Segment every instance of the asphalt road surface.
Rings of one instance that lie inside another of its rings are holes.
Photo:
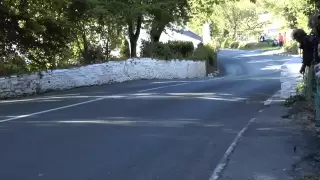
[[[238,134],[246,125],[264,106],[264,101],[280,89],[279,74],[279,65],[283,64],[288,57],[267,55],[257,51],[229,51],[225,50],[219,52],[219,65],[225,76],[214,78],[167,80],[145,80],[102,86],[82,88],[16,100],[0,101],[0,180],[158,180],[209,180],[215,169],[221,165],[221,159],[234,141]]]

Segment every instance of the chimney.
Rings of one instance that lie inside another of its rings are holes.
[[[210,32],[210,24],[208,23],[204,23],[203,26],[203,44],[205,44],[209,43],[210,39],[211,41]]]

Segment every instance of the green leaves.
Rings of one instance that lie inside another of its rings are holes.
[[[191,26],[193,29],[196,28],[196,31],[201,32],[203,23],[207,22],[211,23],[213,36],[217,37],[218,36],[224,36],[225,32],[235,38],[239,35],[245,33],[249,34],[257,31],[261,31],[262,26],[268,22],[260,21],[259,16],[263,13],[263,9],[259,8],[258,4],[253,3],[248,0],[240,0],[238,1],[212,1],[212,3],[217,3],[213,6],[209,6],[212,8],[208,11],[205,11],[198,14],[192,18]]]
[[[265,8],[276,17],[285,19],[285,25],[291,28],[302,28],[307,29],[307,22],[304,22],[305,18],[306,20],[310,14],[315,11],[314,7],[314,3],[312,3],[308,0],[259,0],[260,5]]]

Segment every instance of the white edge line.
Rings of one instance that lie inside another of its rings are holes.
[[[278,91],[263,103],[265,104],[263,105],[267,106],[271,104],[273,100],[280,92],[280,90]]]
[[[247,130],[250,125],[255,121],[255,118],[252,118],[242,130],[238,133],[236,137],[227,150],[222,158],[219,163],[214,170],[209,180],[218,180],[220,176],[222,171],[223,171],[227,164],[231,154],[235,148],[237,144],[243,136],[243,135]]]
[[[46,110],[37,112],[24,115],[17,116],[10,118],[2,120],[0,120],[0,123],[6,122],[10,121],[24,118],[36,115],[42,114],[59,110],[68,108],[77,106],[94,102],[106,99],[108,96],[107,97],[103,97],[96,99],[91,100],[82,102],[69,105]],[[154,88],[146,89],[137,92],[144,92],[153,90],[160,89],[168,87],[178,86],[187,84],[189,83],[182,83],[178,84],[165,86],[162,86]]]

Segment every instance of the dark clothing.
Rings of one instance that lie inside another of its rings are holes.
[[[279,42],[279,47],[283,48],[281,47],[283,47],[283,42]]]
[[[304,50],[303,51],[302,57],[303,61],[302,63],[306,66],[311,66],[312,61],[315,60],[319,62],[319,58],[317,54],[317,49],[318,41],[316,37],[311,35],[306,35],[303,39],[301,43],[300,44],[300,49]]]

